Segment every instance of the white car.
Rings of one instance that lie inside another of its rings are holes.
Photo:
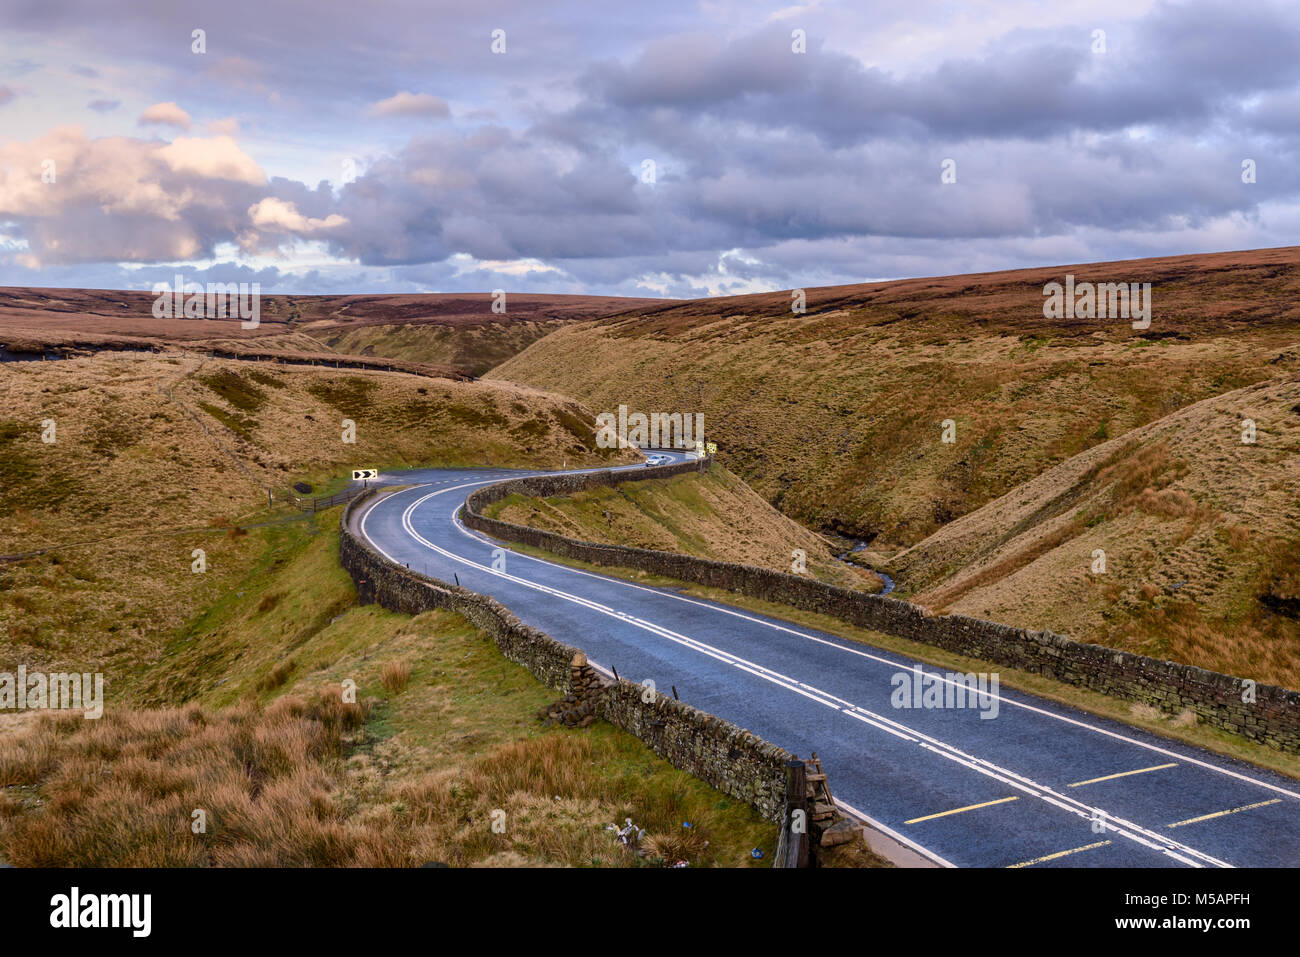
[[[648,467],[667,463],[671,460],[667,456],[659,455],[648,455],[645,464]]]

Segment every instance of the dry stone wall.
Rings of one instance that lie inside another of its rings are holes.
[[[630,568],[819,613],[865,628],[902,637],[1157,708],[1171,715],[1190,709],[1205,723],[1289,753],[1300,753],[1300,692],[1256,683],[1199,668],[1084,643],[1047,631],[1033,631],[961,615],[934,616],[924,607],[901,600],[853,591],[796,575],[667,552],[572,540],[561,535],[499,520],[482,514],[487,506],[512,494],[542,497],[571,494],[588,488],[707,469],[709,460],[646,469],[632,474],[608,471],[509,480],[472,492],[464,510],[464,524],[495,538],[541,548],[559,556],[600,565]]]
[[[589,665],[583,653],[524,623],[494,599],[424,576],[386,560],[355,533],[352,520],[374,499],[374,490],[358,498],[345,509],[340,528],[340,562],[354,580],[361,603],[377,603],[389,610],[413,614],[440,608],[455,611],[491,637],[505,657],[525,667],[548,686],[577,700],[579,713],[593,713],[639,738],[670,763],[729,795],[750,804],[768,820],[780,822],[784,810],[786,765],[795,756],[735,725],[626,680],[610,681]]]

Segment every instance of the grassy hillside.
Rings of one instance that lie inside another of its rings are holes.
[[[665,304],[668,300],[573,295],[507,294],[504,313],[493,312],[495,298],[489,294],[418,294],[313,296],[261,295],[259,325],[246,330],[237,318],[157,318],[152,314],[156,296],[147,291],[0,287],[0,352],[33,353],[49,348],[98,349],[184,348],[198,350],[208,346],[325,355],[334,353],[398,359],[476,376],[513,355],[537,339],[565,323]]]
[[[683,553],[721,561],[739,562],[791,573],[793,549],[805,551],[808,575],[845,587],[878,591],[882,581],[869,571],[837,561],[827,542],[778,512],[725,468],[716,464],[706,473],[690,473],[667,480],[628,481],[614,487],[593,489],[570,496],[558,496],[541,499],[513,495],[489,507],[488,514],[504,520],[555,532],[581,540]]]
[[[528,391],[422,378],[118,354],[0,368],[5,415],[0,425],[1,552],[49,550],[0,565],[0,662],[43,670],[102,671],[107,699],[102,720],[29,712],[0,714],[0,861],[31,866],[375,865],[552,866],[768,866],[777,832],[752,810],[672,768],[634,738],[601,723],[579,730],[542,725],[536,714],[556,697],[460,617],[438,611],[413,618],[358,604],[355,589],[338,562],[338,508],[312,516],[266,507],[265,487],[303,478],[323,484],[351,465],[504,464],[606,463],[612,455],[591,448],[590,418],[566,401]],[[630,818],[647,833],[637,846],[623,846],[608,828]],[[357,421],[357,445],[342,445],[337,425],[344,415]],[[191,571],[193,548],[207,550],[207,572]],[[45,418],[56,419],[56,442],[39,441]],[[206,811],[207,831],[190,831],[194,809]],[[356,681],[357,703],[343,702],[343,680]],[[504,812],[504,831],[492,830],[494,812]]]
[[[1300,250],[1293,248],[917,280],[809,290],[806,315],[792,315],[789,292],[694,301],[561,328],[494,370],[493,376],[561,391],[600,413],[624,403],[640,411],[701,411],[727,465],[772,503],[807,525],[869,539],[882,554],[915,544],[939,528],[1083,451],[1199,400],[1299,370]],[[1043,318],[1043,284],[1062,280],[1067,271],[1081,280],[1153,282],[1151,328],[1134,331],[1127,320],[1050,320]],[[950,418],[956,425],[956,443],[941,443],[941,425]]]
[[[412,618],[357,604],[351,580],[338,564],[337,509],[284,529],[236,585],[169,639],[157,657],[142,666],[127,700],[113,703],[98,722],[74,716],[10,715],[0,734],[0,858],[18,866],[415,866],[433,860],[457,866],[660,866],[683,859],[695,866],[763,866],[770,863],[776,829],[746,807],[668,765],[630,736],[601,723],[581,731],[540,725],[534,714],[556,697],[460,617],[439,611]],[[607,827],[630,818],[647,833],[637,846],[625,847]],[[195,808],[207,812],[207,831],[196,835],[189,828]],[[357,704],[342,701],[343,679],[357,682]],[[503,812],[504,831],[492,830],[494,812]]]
[[[0,563],[0,659],[44,668],[93,666],[123,678],[159,651],[159,642],[257,566],[264,551],[285,533],[286,508],[267,513],[267,489],[283,490],[301,479],[330,491],[351,468],[416,465],[554,465],[567,456],[570,463],[595,465],[615,461],[618,455],[594,448],[589,416],[571,402],[523,390],[386,373],[361,373],[227,361],[106,354],[94,358],[0,366],[0,556],[54,549],[18,562]],[[194,573],[192,552],[206,550],[207,572]],[[343,419],[355,422],[356,444],[343,443]],[[43,422],[54,420],[54,443],[42,442]]]
[[[393,358],[451,366],[474,376],[480,376],[564,324],[563,320],[534,321],[514,320],[460,325],[433,322],[415,323],[360,323],[348,325],[321,324],[312,328],[311,335],[334,351],[344,354]]]
[[[448,366],[478,377],[566,323],[664,304],[667,300],[588,296],[553,296],[534,294],[507,294],[505,314],[492,312],[493,297],[487,294],[445,294],[319,297],[288,297],[287,307],[295,318],[294,328],[340,353],[391,358]]]
[[[1028,627],[1052,629],[1085,640],[1295,688],[1300,686],[1300,376],[1239,389],[1195,404],[1074,457],[953,523],[894,558],[888,567],[920,603]],[[1255,422],[1255,443],[1242,443],[1242,419]],[[1095,549],[1105,551],[1105,573],[1092,572]]]

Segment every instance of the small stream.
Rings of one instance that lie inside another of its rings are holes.
[[[69,358],[66,354],[49,351],[41,353],[19,352],[11,352],[0,346],[0,363],[10,363],[59,360]]]
[[[849,550],[837,556],[838,560],[850,564],[856,568],[866,568],[881,578],[883,586],[878,595],[883,596],[888,594],[894,590],[895,583],[892,577],[883,571],[856,563],[847,562],[848,555],[862,551],[868,547],[868,543],[864,541],[859,541]]]

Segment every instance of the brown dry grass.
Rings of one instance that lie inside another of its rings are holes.
[[[633,865],[645,862],[615,842],[604,826],[631,817],[653,833],[670,833],[690,819],[711,841],[696,865],[751,866],[750,847],[771,848],[775,830],[748,808],[667,765],[632,737],[601,723],[582,731],[539,727],[534,714],[555,697],[464,620],[444,611],[412,618],[357,604],[351,579],[338,565],[337,508],[314,523],[284,527],[259,566],[149,660],[108,670],[105,717],[97,721],[27,713],[0,716],[0,854],[11,863],[251,865],[416,865],[432,860],[467,866]],[[343,679],[353,680],[369,714],[364,725],[322,739],[313,708],[339,706]],[[209,811],[209,830],[201,839],[187,830],[195,807]],[[492,831],[492,813],[505,811],[505,833]]]
[[[313,336],[337,352],[352,355],[383,357],[445,365],[479,377],[541,338],[561,327],[568,320],[554,319],[539,321],[516,319],[507,322],[464,324],[433,322],[314,324],[311,328]]]
[[[154,295],[139,291],[0,287],[0,351],[39,352],[45,347],[92,349],[191,348],[216,347],[286,353],[395,358],[461,374],[479,375],[563,323],[666,304],[668,300],[592,296],[508,295],[506,315],[492,313],[493,297],[487,294],[423,294],[261,297],[260,326],[247,330],[235,319],[157,319],[152,314]]]
[[[1078,456],[943,529],[893,560],[893,569],[922,603],[1032,628],[1048,628],[1081,639],[1291,687],[1300,687],[1300,621],[1294,599],[1300,566],[1300,392],[1300,378],[1267,382],[1198,403]],[[1259,433],[1255,445],[1241,443],[1241,419],[1254,418]],[[1094,550],[1106,552],[1106,573],[1091,573]]]
[[[259,690],[273,690],[283,686],[294,669],[295,663],[293,659],[289,658],[277,663],[259,684]]]
[[[607,823],[627,814],[652,831],[644,843],[650,864],[681,860],[697,865],[736,863],[755,823],[731,835],[686,792],[655,793],[639,781],[608,770],[629,758],[626,743],[602,736],[559,731],[503,744],[462,766],[423,772],[378,767],[367,755],[366,706],[344,704],[336,687],[310,697],[284,696],[264,708],[250,702],[214,712],[199,707],[138,711],[116,709],[97,722],[69,716],[44,716],[27,733],[0,738],[0,858],[16,866],[103,867],[237,866],[242,867],[414,866],[433,860],[457,866],[630,866],[641,862],[635,848],[615,843]],[[681,816],[696,817],[695,828],[681,828]]]
[[[404,661],[390,661],[384,667],[381,680],[384,687],[392,694],[399,694],[404,691],[410,679],[411,671],[411,665]]]
[[[109,671],[115,688],[160,651],[166,641],[256,570],[280,531],[259,523],[294,518],[287,508],[268,514],[266,487],[284,490],[299,478],[333,491],[337,477],[358,466],[455,465],[597,465],[611,460],[607,451],[595,449],[589,414],[572,403],[534,390],[378,373],[130,354],[106,354],[84,359],[0,366],[0,555],[52,549],[21,561],[0,563],[0,659],[48,669]],[[51,418],[57,422],[57,442],[41,442],[42,421]],[[342,419],[356,422],[356,444],[342,443]],[[206,573],[193,573],[194,549],[206,551]],[[264,613],[279,599],[266,594]]]
[[[596,488],[570,496],[541,499],[513,496],[491,506],[487,513],[507,521],[556,532],[580,540],[682,553],[715,560],[743,563],[791,573],[794,549],[805,551],[808,575],[845,587],[878,591],[882,581],[872,572],[836,560],[828,542],[777,511],[725,468],[716,463],[707,473],[690,473],[667,480],[629,481],[610,488]]]
[[[102,355],[91,359],[0,367],[3,492],[15,498],[0,534],[0,547],[17,551],[53,544],[48,553],[0,565],[0,658],[36,667],[104,671],[108,702],[102,721],[0,714],[0,859],[22,865],[416,865],[433,859],[463,865],[629,865],[641,860],[612,840],[604,825],[630,815],[659,834],[694,819],[712,838],[696,863],[747,866],[750,846],[770,846],[773,829],[745,807],[666,765],[629,736],[602,725],[577,733],[537,727],[532,715],[554,696],[463,621],[445,613],[411,619],[357,604],[351,580],[338,564],[337,509],[312,518],[265,512],[262,483],[307,479],[320,487],[345,466],[399,464],[600,464],[610,457],[591,449],[590,419],[580,407],[536,390],[371,374],[128,355]],[[364,724],[334,735],[328,707],[345,677],[379,704]],[[358,444],[339,450],[328,440],[345,414],[358,423]],[[58,444],[39,443],[39,424],[49,409],[59,422]],[[194,547],[207,550],[207,573],[190,571]],[[195,808],[209,812],[205,834],[189,830]],[[507,813],[505,834],[489,827],[496,810]],[[157,392],[165,384],[179,404]]]
[[[704,852],[707,846],[707,839],[694,828],[682,828],[670,834],[648,835],[641,841],[641,847],[652,861],[668,867],[672,867],[698,859]]]
[[[248,705],[213,713],[197,707],[156,711],[111,711],[95,722],[76,716],[45,717],[26,735],[0,740],[0,855],[17,866],[328,866],[386,857],[385,848],[362,830],[348,826],[332,797],[331,766],[338,767],[345,740],[364,724],[364,708],[343,703],[338,692],[322,692],[312,699],[282,698],[266,709]],[[206,814],[206,828],[196,833],[196,809]]]
[[[791,316],[788,293],[701,300],[562,328],[496,368],[492,375],[561,391],[602,412],[623,403],[644,411],[701,411],[726,463],[770,502],[806,525],[872,541],[884,553],[917,543],[948,522],[998,497],[1069,457],[1198,400],[1300,369],[1296,338],[1300,251],[1294,248],[810,289],[808,315]],[[1138,332],[1122,321],[1050,321],[1042,318],[1042,286],[1068,271],[1083,279],[1153,281],[1155,309],[1150,330]],[[957,424],[957,444],[940,444],[940,422],[951,417]]]

